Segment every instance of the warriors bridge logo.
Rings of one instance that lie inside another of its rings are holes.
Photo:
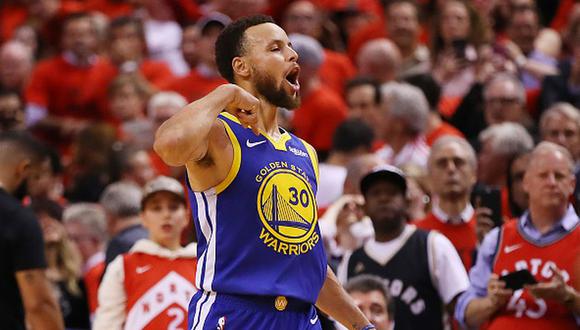
[[[263,225],[259,238],[269,247],[280,253],[288,255],[299,255],[307,252],[314,248],[320,238],[316,231],[317,215],[315,198],[310,186],[302,174],[305,173],[293,165],[289,166],[284,163],[280,163],[280,167],[270,172],[262,181],[258,194],[257,204],[258,213]]]

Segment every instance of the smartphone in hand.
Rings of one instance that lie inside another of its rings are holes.
[[[506,289],[511,289],[515,291],[523,288],[524,285],[529,284],[536,284],[538,283],[531,273],[526,269],[521,269],[523,270],[515,271],[500,277],[499,280],[506,282]]]
[[[473,191],[471,198],[473,207],[485,207],[491,210],[492,212],[491,218],[493,222],[495,227],[500,226],[503,224],[502,210],[501,193],[500,189],[498,188],[486,186],[476,186]]]

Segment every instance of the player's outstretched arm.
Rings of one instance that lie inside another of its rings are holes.
[[[167,164],[173,166],[181,166],[191,161],[196,161],[204,158],[208,151],[213,132],[226,134],[216,120],[220,112],[225,109],[237,116],[244,125],[253,125],[257,120],[257,111],[259,104],[259,100],[235,84],[226,84],[218,87],[204,97],[188,105],[181,110],[161,125],[156,133],[154,145],[154,149]]]
[[[340,284],[330,267],[327,267],[327,273],[325,281],[319,295],[316,305],[318,308],[336,320],[349,329],[355,330],[368,329],[367,327],[370,323],[369,321],[356,305],[355,305],[350,297]]]

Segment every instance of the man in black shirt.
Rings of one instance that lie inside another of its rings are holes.
[[[31,211],[22,207],[18,198],[22,197],[23,189],[26,185],[26,179],[35,169],[43,158],[43,148],[29,136],[23,133],[0,133],[0,319],[0,327],[7,329],[26,329],[25,319],[33,329],[63,329],[63,322],[60,310],[45,273],[46,264],[42,234],[39,224]]]

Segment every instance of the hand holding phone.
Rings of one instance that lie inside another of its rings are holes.
[[[522,289],[524,285],[531,284],[537,284],[538,282],[530,272],[526,269],[521,269],[523,270],[515,271],[500,277],[499,280],[505,282],[505,288],[513,290],[517,290]]]

